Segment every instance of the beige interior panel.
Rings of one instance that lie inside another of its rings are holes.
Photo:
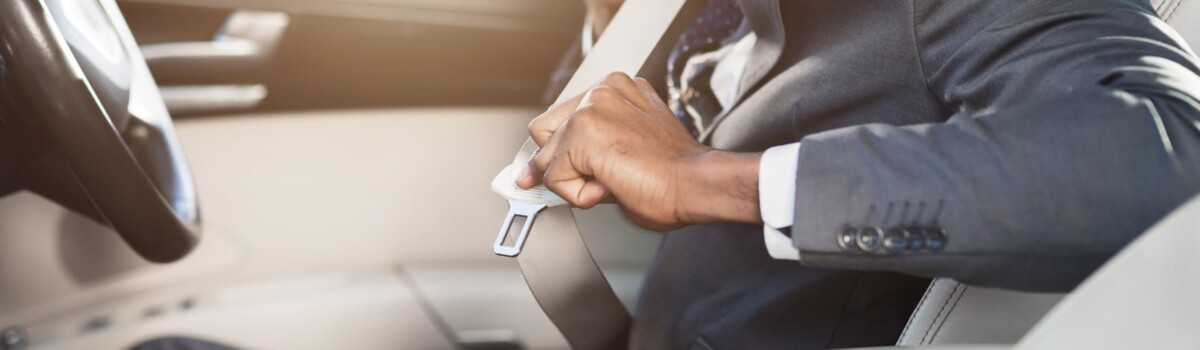
[[[235,268],[240,254],[237,247],[223,233],[211,232],[189,257],[171,265],[156,265],[146,262],[135,254],[110,230],[88,219],[66,211],[55,204],[26,191],[0,200],[0,327],[37,323],[51,318],[68,316],[97,303],[119,300],[154,287],[196,283]]]
[[[426,318],[413,294],[392,274],[370,274],[362,276],[319,276],[230,287],[196,295],[190,310],[171,312],[156,316],[138,314],[133,302],[111,308],[114,319],[108,329],[75,336],[68,334],[77,331],[64,326],[58,341],[34,344],[43,349],[126,349],[146,339],[161,336],[191,336],[249,349],[427,349],[450,348],[451,344]]]
[[[179,123],[179,132],[196,174],[207,226],[255,234],[237,234],[248,246],[272,248],[247,254],[249,259],[287,259],[295,264],[289,268],[309,268],[339,264],[375,266],[382,262],[514,265],[510,259],[493,256],[491,246],[507,209],[505,202],[489,191],[490,179],[509,162],[525,138],[527,121],[541,111],[525,109],[425,109],[392,111],[326,112],[201,120]],[[645,264],[656,250],[657,235],[645,233],[616,217],[616,210],[581,211],[581,216],[610,228],[594,240],[601,262]]]
[[[522,341],[535,348],[558,348],[565,344],[527,291],[514,260],[495,256],[490,249],[507,207],[488,187],[493,174],[507,164],[525,137],[526,123],[540,110],[515,108],[480,108],[476,109],[419,109],[313,112],[182,120],[175,124],[197,181],[206,234],[195,254],[176,264],[154,265],[141,262],[111,232],[27,192],[0,200],[0,326],[28,326],[32,337],[59,334],[52,347],[78,345],[80,332],[61,333],[59,329],[85,326],[91,313],[144,313],[147,304],[175,303],[190,296],[214,295],[256,284],[272,285],[263,301],[226,304],[167,314],[135,326],[111,326],[85,335],[87,339],[117,342],[158,333],[194,331],[220,339],[243,339],[224,318],[254,320],[257,328],[277,328],[281,335],[295,332],[298,327],[319,327],[316,344],[345,348],[333,340],[367,336],[363,344],[375,344],[359,323],[380,322],[394,328],[416,322],[390,313],[427,317],[410,309],[415,295],[398,280],[366,286],[356,285],[305,297],[289,297],[313,276],[350,280],[368,270],[399,277],[405,270],[453,331],[498,329],[514,331]],[[645,269],[662,236],[632,227],[611,207],[577,212],[595,256],[627,304],[633,305]],[[427,321],[415,331],[367,329],[385,334],[417,337],[389,342],[387,348],[449,343]],[[261,346],[293,345],[263,329]],[[382,305],[373,311],[362,305]],[[347,322],[350,314],[362,321]]]

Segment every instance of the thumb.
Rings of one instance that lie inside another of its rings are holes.
[[[552,160],[545,171],[544,180],[545,186],[573,206],[584,209],[589,209],[605,200],[609,193],[608,188],[596,180],[585,175],[585,171],[581,171],[576,167],[579,166],[565,155]]]

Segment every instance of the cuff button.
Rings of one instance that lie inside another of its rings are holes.
[[[909,245],[908,241],[909,234],[908,230],[901,228],[892,228],[887,231],[882,240],[882,247],[886,252],[895,254],[904,251]]]
[[[864,251],[873,251],[880,248],[883,235],[883,230],[878,227],[867,227],[858,232],[857,241],[858,248]]]
[[[925,248],[926,236],[923,229],[917,227],[906,229],[910,234],[908,242],[908,250],[915,251],[919,251]]]
[[[931,251],[940,251],[946,246],[948,238],[948,231],[944,228],[940,227],[936,228],[925,229],[925,247]]]
[[[856,241],[857,230],[850,228],[844,230],[840,233],[839,233],[837,238],[838,242],[838,246],[844,251],[859,251]]]

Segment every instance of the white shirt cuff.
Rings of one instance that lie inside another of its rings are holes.
[[[768,252],[772,258],[783,260],[799,260],[799,250],[795,247],[791,238],[780,230],[794,225],[795,189],[800,143],[791,144],[773,147],[764,152],[761,158],[759,168],[759,191],[761,216],[764,223],[763,231],[765,244]]]
[[[584,58],[586,57],[593,47],[594,43],[592,20],[590,16],[585,16],[583,24],[582,36],[581,45],[581,52]]]

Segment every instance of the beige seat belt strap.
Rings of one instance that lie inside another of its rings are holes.
[[[529,288],[543,310],[575,350],[622,349],[626,347],[631,318],[591,256],[580,234],[570,207],[543,186],[524,191],[515,186],[515,177],[539,147],[531,140],[527,140],[510,166],[501,171],[492,184],[492,189],[509,201],[510,209],[493,247],[495,254],[516,258]],[[635,76],[656,49],[689,0],[627,0],[559,96],[556,102],[560,102],[583,92],[610,72],[619,71]]]

